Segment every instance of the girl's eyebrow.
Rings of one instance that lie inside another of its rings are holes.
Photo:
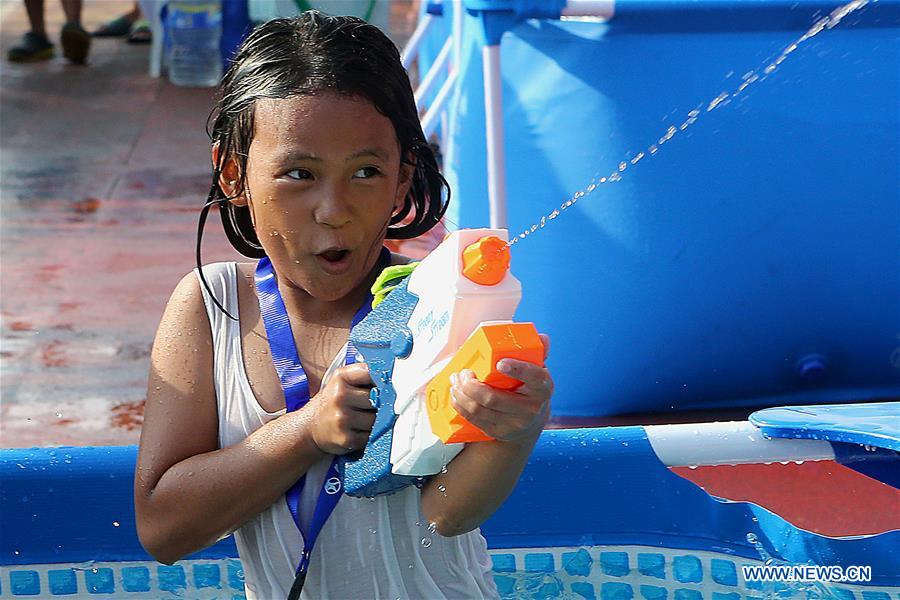
[[[388,154],[385,150],[378,148],[366,148],[350,155],[345,160],[346,163],[356,159],[364,157],[373,156],[382,160],[388,160]]]
[[[277,163],[290,163],[300,161],[322,162],[321,158],[313,154],[303,151],[291,151],[277,158]],[[384,150],[380,148],[366,148],[349,155],[344,162],[350,162],[359,158],[368,157],[374,157],[383,160],[388,160],[388,153]]]

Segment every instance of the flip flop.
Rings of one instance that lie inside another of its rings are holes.
[[[86,64],[87,58],[91,43],[91,36],[78,23],[72,22],[67,22],[63,27],[61,31],[61,43],[63,51],[63,55],[72,63],[77,64]]]
[[[32,32],[28,32],[23,35],[22,41],[17,45],[12,47],[8,50],[8,60],[12,62],[33,62],[52,59],[54,53],[53,44],[44,36]]]
[[[152,42],[152,33],[147,20],[141,19],[136,21],[129,34],[126,40],[128,44],[144,44]]]
[[[132,23],[124,16],[120,16],[102,25],[90,35],[94,37],[125,37],[132,31]]]

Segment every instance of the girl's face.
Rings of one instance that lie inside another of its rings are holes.
[[[392,122],[365,99],[325,92],[283,99],[263,99],[256,102],[254,132],[247,160],[246,192],[234,202],[248,205],[257,235],[279,276],[279,282],[302,290],[319,300],[332,301],[345,297],[365,281],[378,259],[390,218],[402,205],[410,184],[412,166],[402,165],[399,144]]]

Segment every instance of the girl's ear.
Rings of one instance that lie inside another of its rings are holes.
[[[415,170],[415,158],[411,153],[406,162],[401,162],[397,191],[395,197],[394,205],[395,211],[399,211],[404,207],[406,198],[410,188]]]
[[[247,201],[246,196],[240,186],[240,168],[236,161],[232,156],[228,156],[225,161],[220,172],[218,182],[220,188],[225,194],[230,202],[237,206],[247,206]],[[212,159],[214,168],[219,164],[220,156],[220,149],[219,142],[215,142],[212,147]]]

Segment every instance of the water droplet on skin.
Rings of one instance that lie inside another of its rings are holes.
[[[430,533],[434,533],[436,532],[437,524],[436,522],[431,522],[428,527],[429,534]]]
[[[448,471],[446,463],[445,465],[443,465],[440,472],[445,475]]]
[[[446,487],[442,485],[441,485],[438,487],[439,491],[444,492],[446,491]]]
[[[62,418],[62,414],[60,412],[56,412],[55,415],[58,418]]]

